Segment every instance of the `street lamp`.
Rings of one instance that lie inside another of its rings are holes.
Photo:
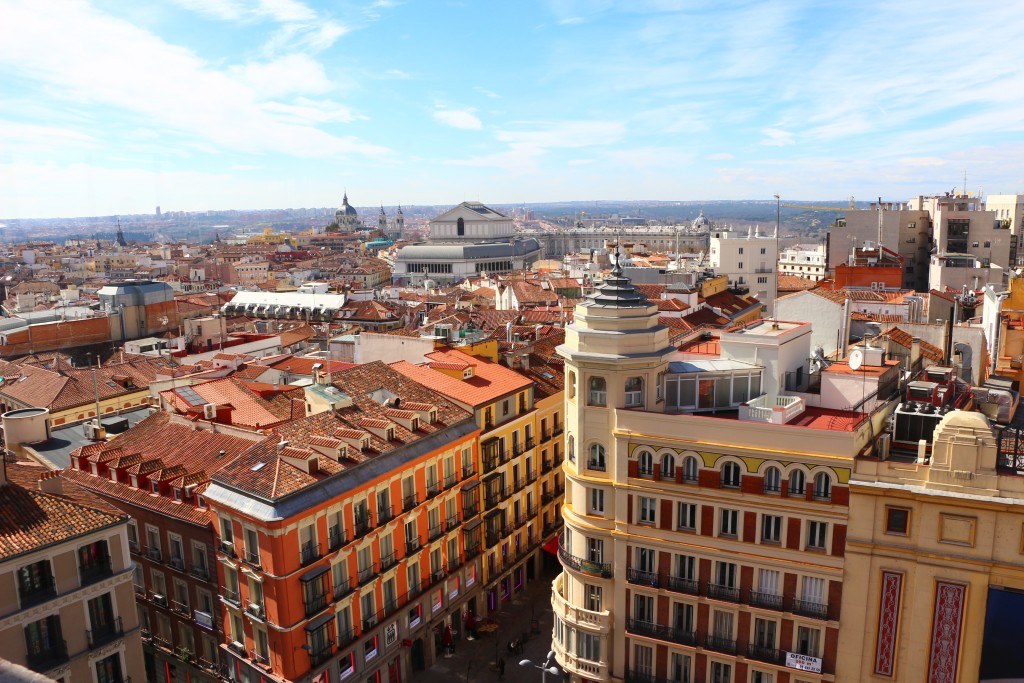
[[[555,652],[553,650],[548,653],[545,661],[543,665],[534,664],[530,659],[524,659],[520,661],[520,666],[536,668],[542,671],[542,683],[546,683],[546,677],[549,672],[554,676],[558,676],[560,672],[556,665],[554,660],[555,656]]]

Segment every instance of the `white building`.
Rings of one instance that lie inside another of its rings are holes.
[[[727,275],[730,288],[749,289],[750,293],[766,304],[767,315],[772,315],[777,284],[776,265],[778,261],[778,249],[777,232],[770,235],[761,233],[760,228],[748,229],[746,234],[724,230],[711,231],[709,254],[710,264],[718,275]]]
[[[791,275],[814,281],[818,281],[824,279],[826,275],[827,252],[824,244],[816,245],[797,245],[783,250],[779,258],[778,273],[782,275]]]

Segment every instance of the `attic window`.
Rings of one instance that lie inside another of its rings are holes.
[[[393,428],[389,427],[386,431],[386,440],[391,441],[395,439],[395,432]]]
[[[201,509],[206,508],[206,504],[205,500],[201,495],[197,495],[196,498],[196,506]]]
[[[152,493],[157,494],[159,493],[159,482],[155,481],[151,482],[151,489]]]
[[[258,462],[250,468],[252,472],[253,471],[258,471],[262,469],[268,463],[264,462]]]
[[[430,423],[433,423],[437,421],[437,412],[436,410],[433,410],[429,411],[429,419]]]
[[[132,487],[138,487],[138,479],[136,475],[130,475],[130,482]]]
[[[116,388],[118,385],[112,381],[108,381],[107,380],[106,385],[113,388]]]
[[[173,490],[174,498],[177,502],[182,500],[182,492],[180,488],[175,487]]]
[[[411,431],[417,431],[419,428],[419,420],[416,416],[411,419]]]

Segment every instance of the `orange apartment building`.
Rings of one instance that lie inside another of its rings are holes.
[[[219,471],[206,494],[218,533],[217,569],[222,587],[220,609],[227,633],[224,649],[231,681],[337,681],[350,677],[392,683],[411,680],[413,672],[431,665],[446,625],[458,626],[467,608],[479,612],[481,529],[476,442],[479,431],[471,413],[377,361],[334,374],[334,386],[346,395],[337,408],[275,428],[265,440]]]

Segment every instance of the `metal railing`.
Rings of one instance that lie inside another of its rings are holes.
[[[768,663],[779,665],[784,664],[785,657],[779,649],[769,646],[754,644],[747,645],[747,657]]]
[[[382,555],[380,561],[380,571],[384,571],[395,565],[397,563],[397,559],[393,550],[392,552]]]
[[[779,611],[783,611],[783,596],[779,594],[764,593],[750,590],[747,595],[747,603],[753,606]]]
[[[420,539],[416,538],[417,539],[406,539],[406,556],[410,555],[418,551],[422,546]]]
[[[736,654],[737,650],[737,640],[717,635],[709,634],[705,638],[705,648],[718,652],[728,654]]]
[[[87,635],[88,646],[90,650],[97,648],[118,638],[123,635],[122,617],[115,617],[106,623],[86,631]]]
[[[34,652],[30,651],[27,655],[27,663],[29,668],[40,673],[45,672],[69,660],[66,641],[62,639],[53,643],[48,648],[43,648]]]
[[[347,541],[347,540],[340,526],[336,525],[329,528],[328,537],[329,549],[332,551],[341,548]]]
[[[334,599],[340,599],[353,591],[354,587],[353,583],[350,577],[345,577],[336,583],[334,587]]]
[[[323,610],[327,605],[329,601],[329,596],[326,592],[318,595],[310,596],[304,601],[305,615],[308,618],[313,616]]]
[[[91,584],[113,575],[111,560],[110,556],[102,556],[87,564],[79,566],[81,585]]]
[[[21,607],[24,608],[36,605],[55,597],[57,594],[54,577],[50,576],[40,580],[39,585],[28,589],[20,584],[18,589],[20,599]]]
[[[319,544],[311,540],[302,544],[300,551],[300,562],[302,566],[308,565],[321,557]]]
[[[334,647],[334,642],[329,640],[317,650],[310,649],[309,654],[311,667],[316,667],[328,660],[332,656]]]
[[[559,541],[559,557],[565,565],[576,571],[604,578],[612,578],[613,574],[613,568],[611,563],[598,562],[576,557],[565,550],[561,545],[561,538]]]
[[[707,586],[707,596],[710,598],[733,602],[740,602],[740,592],[738,588],[721,584],[709,583]]]
[[[638,570],[631,568],[627,570],[627,581],[634,584],[658,588],[659,584],[659,576],[657,573]]]
[[[825,620],[829,620],[829,605],[826,603],[815,602],[798,599],[793,599],[792,604],[792,612],[807,617]]]

